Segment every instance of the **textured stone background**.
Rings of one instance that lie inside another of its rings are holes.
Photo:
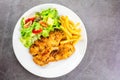
[[[120,80],[120,0],[0,0],[0,80]],[[76,14],[80,16],[84,23],[85,24],[88,35],[88,47],[84,58],[79,66],[74,70],[70,73],[64,76],[58,78],[50,79],[43,78],[33,75],[27,71],[20,65],[15,56],[12,47],[12,35],[14,27],[16,23],[19,18],[24,12],[32,7],[44,3],[56,3],[61,4],[73,10]]]

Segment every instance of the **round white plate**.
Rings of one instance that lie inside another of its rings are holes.
[[[13,34],[13,38],[12,43],[13,41],[13,46],[14,52],[18,60],[23,67],[27,70],[33,74],[41,77],[52,78],[61,76],[66,74],[70,72],[78,66],[82,59],[85,54],[86,49],[87,45],[87,36],[86,32],[85,27],[81,19],[71,10],[61,5],[55,4],[42,4],[37,6],[36,6],[32,8],[23,14],[18,21],[15,27]],[[74,54],[67,59],[55,62],[52,62],[47,65],[43,67],[42,67],[38,65],[33,62],[31,54],[29,53],[29,49],[25,48],[22,44],[19,39],[20,37],[20,22],[23,17],[26,17],[31,15],[35,13],[36,12],[40,11],[44,9],[48,9],[46,8],[56,8],[58,11],[59,15],[67,15],[72,21],[76,22],[80,22],[81,25],[79,26],[82,30],[82,37],[84,38],[75,45],[75,49],[76,49]]]

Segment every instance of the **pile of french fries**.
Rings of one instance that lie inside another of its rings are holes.
[[[74,44],[76,44],[81,38],[82,40],[81,34],[80,36],[81,29],[77,27],[81,24],[80,23],[76,23],[76,25],[73,21],[69,20],[68,16],[61,16],[60,19],[61,25],[61,29],[65,32],[66,36],[67,39],[60,42],[62,44],[66,43],[71,42]]]

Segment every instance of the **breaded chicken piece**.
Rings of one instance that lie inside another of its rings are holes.
[[[51,52],[49,52],[49,51],[43,54],[38,54],[38,55],[33,57],[34,62],[39,65],[42,66],[43,66],[49,63],[50,62],[56,61],[60,60],[65,59],[72,55],[75,50],[74,46],[70,43],[66,43],[68,44],[63,44],[59,46],[59,49],[54,50]],[[47,51],[47,50],[46,49],[46,51]]]
[[[47,42],[49,42],[51,46],[58,46],[61,40],[65,38],[65,36],[63,32],[61,31],[57,31],[53,32],[50,32],[49,41]]]
[[[67,44],[62,44],[59,46],[59,50],[57,54],[55,55],[55,59],[58,60],[65,59],[72,55],[75,50],[75,49],[72,43],[65,43]]]
[[[48,63],[47,61],[46,61],[50,54],[50,51],[49,50],[45,50],[47,51],[42,54],[39,54],[33,57],[33,61],[37,64],[41,66],[42,66]]]
[[[43,37],[39,40],[35,41],[34,43],[30,48],[29,52],[33,55],[40,54],[45,52],[46,48],[49,48],[58,46],[62,38],[63,39],[65,37],[63,32],[59,30],[54,31],[56,32],[50,32],[50,34],[48,38],[43,38]]]
[[[66,37],[63,32],[64,31],[56,30],[54,32],[50,32],[50,33],[49,37],[45,38],[43,37],[42,36],[40,40],[36,40],[32,46],[31,46],[29,51],[33,56],[33,61],[37,64],[41,66],[43,66],[49,63],[50,62],[56,61],[60,60],[65,59],[72,55],[75,50],[73,44],[71,43],[60,44],[60,42],[61,40],[66,38]]]

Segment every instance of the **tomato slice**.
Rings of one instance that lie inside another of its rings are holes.
[[[33,29],[32,32],[32,33],[37,34],[43,31],[42,30],[42,29],[37,30]]]
[[[30,21],[32,21],[32,23],[35,19],[35,17],[30,17],[32,18],[29,18],[25,20],[25,24],[29,22]]]
[[[45,22],[41,21],[39,22],[43,27],[47,27],[47,24]]]
[[[32,25],[32,21],[27,22],[24,26],[24,28],[27,28],[31,26]]]

